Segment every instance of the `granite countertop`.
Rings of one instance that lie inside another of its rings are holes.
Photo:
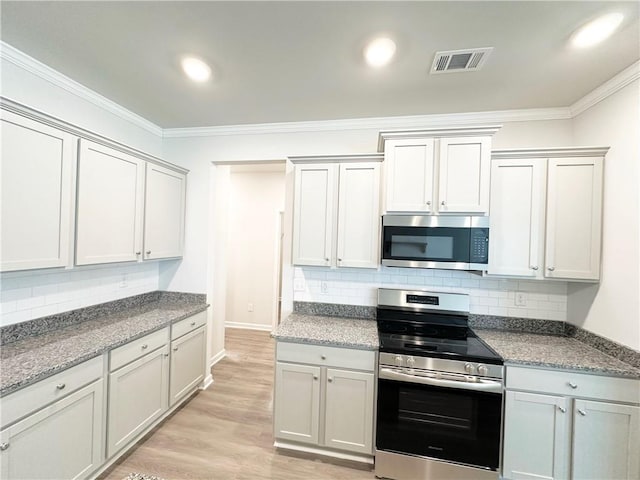
[[[293,313],[279,325],[272,335],[277,340],[284,341],[360,349],[371,350],[377,350],[379,345],[376,320],[362,319]]]
[[[140,305],[122,309],[111,313],[106,313],[95,318],[37,335],[28,336],[17,341],[3,345],[0,354],[0,397],[94,357],[137,338],[207,309],[208,305],[198,298],[180,298],[173,293],[173,297],[160,299]]]
[[[473,328],[474,332],[503,358],[506,365],[520,365],[561,369],[589,373],[634,378],[640,378],[640,369],[612,357],[574,338],[565,336],[477,328]]]

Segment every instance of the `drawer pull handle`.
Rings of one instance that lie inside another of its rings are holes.
[[[0,443],[0,451],[4,451],[8,449],[10,445],[8,442],[2,442],[4,443]]]
[[[326,356],[325,355],[321,355],[321,359],[324,360],[326,360]]]
[[[195,326],[196,324],[196,322],[194,321],[190,323],[190,326]]]
[[[65,383],[61,383],[56,385],[56,389],[61,390],[63,390],[66,386],[66,384]]]
[[[178,351],[178,347],[176,346],[177,347],[173,347],[173,351]]]
[[[581,409],[578,409],[578,413],[582,416],[586,416],[586,411]]]
[[[143,350],[148,348],[148,345],[147,344],[143,344],[141,347]]]
[[[566,409],[564,407],[560,406],[558,406],[558,408],[561,413],[565,413],[566,411]]]
[[[572,382],[568,382],[568,386],[573,389],[577,389],[578,387],[578,385]]]

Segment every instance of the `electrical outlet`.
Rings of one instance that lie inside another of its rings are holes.
[[[518,306],[526,306],[527,302],[527,297],[526,293],[522,292],[516,292],[515,297],[515,305]]]
[[[128,285],[128,277],[126,273],[122,275],[119,285],[120,288],[126,288]]]
[[[304,278],[295,278],[294,281],[294,291],[299,292],[304,292],[306,289],[306,283]]]
[[[321,293],[326,294],[328,293],[328,285],[326,281],[322,281],[320,287],[321,285]]]
[[[254,304],[252,303],[248,303],[248,312],[253,312],[254,310]]]

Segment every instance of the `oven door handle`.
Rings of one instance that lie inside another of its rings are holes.
[[[379,379],[393,380],[435,386],[476,391],[494,393],[502,393],[503,387],[502,383],[498,381],[484,379],[480,379],[476,382],[469,382],[444,379],[424,376],[412,375],[391,368],[379,367]]]

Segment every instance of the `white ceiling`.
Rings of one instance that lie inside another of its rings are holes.
[[[640,58],[639,2],[596,1],[354,2],[239,2],[129,2],[71,1],[31,2],[2,0],[1,39],[7,43],[164,128],[283,122],[568,106]],[[568,39],[575,29],[598,14],[620,10],[626,17],[621,29],[605,43],[590,50],[577,51],[568,47]],[[496,47],[480,72],[428,75],[436,51],[489,46]],[[392,64],[381,70],[370,69],[363,63],[362,50],[368,40],[381,33],[389,34],[397,42],[397,55]],[[178,68],[181,54],[194,53],[210,63],[216,79],[205,85],[192,84]]]

